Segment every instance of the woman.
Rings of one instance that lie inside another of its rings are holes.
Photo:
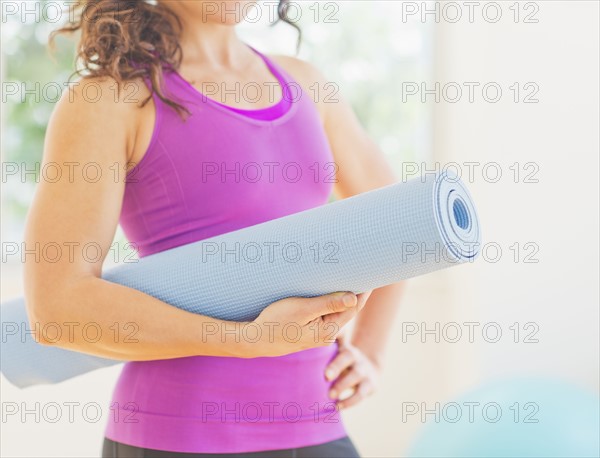
[[[57,104],[47,130],[44,160],[83,172],[63,175],[58,181],[40,183],[28,219],[25,245],[57,243],[71,247],[70,256],[55,262],[26,263],[26,295],[31,322],[93,322],[103,330],[97,342],[66,334],[60,340],[42,343],[126,361],[113,395],[103,451],[105,457],[251,456],[346,457],[359,456],[343,427],[338,410],[356,404],[374,390],[381,367],[382,354],[401,289],[398,284],[357,296],[342,292],[315,298],[289,298],[269,305],[253,323],[265,331],[256,343],[243,340],[239,325],[182,311],[145,294],[101,279],[101,267],[119,222],[141,257],[327,203],[332,187],[339,199],[394,182],[393,175],[376,146],[369,140],[346,102],[327,103],[310,98],[315,82],[322,88],[327,81],[310,65],[292,57],[265,56],[237,39],[235,27],[250,2],[159,1],[154,5],[140,1],[102,0],[81,2],[75,22],[59,32],[82,31],[78,53],[87,73]],[[300,340],[268,332],[271,324],[301,326]],[[341,334],[342,327],[355,318],[353,335]],[[102,173],[92,179],[84,171],[89,164]],[[100,248],[100,257],[88,254],[89,244]],[[285,20],[285,2],[280,2],[280,19]],[[248,172],[248,163],[263,170]],[[218,333],[200,333],[209,326]],[[331,340],[332,324],[337,331]]]

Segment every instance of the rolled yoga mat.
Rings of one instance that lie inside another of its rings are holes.
[[[186,311],[232,321],[251,321],[267,306],[282,298],[294,296],[310,297],[340,291],[350,291],[358,293],[473,260],[479,252],[480,232],[477,216],[470,195],[460,180],[452,175],[442,173],[413,179],[305,211],[145,257],[134,263],[120,265],[103,273],[103,279],[139,290]],[[1,370],[10,382],[20,387],[59,382],[96,369],[122,363],[55,347],[39,345],[28,331],[29,325],[23,298],[2,305],[2,351]]]

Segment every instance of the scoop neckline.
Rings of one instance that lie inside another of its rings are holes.
[[[295,111],[297,101],[290,100],[288,109],[279,116],[272,119],[261,119],[252,117],[245,114],[243,112],[251,114],[260,114],[266,111],[275,109],[286,102],[285,97],[286,97],[285,88],[288,84],[287,80],[279,69],[264,55],[251,46],[246,44],[246,46],[262,59],[270,73],[275,77],[280,87],[282,95],[281,99],[273,105],[266,107],[255,109],[246,109],[229,106],[211,98],[206,95],[193,85],[186,79],[174,68],[169,65],[169,70],[196,96],[201,98],[203,101],[208,103],[215,108],[232,116],[254,124],[276,124],[285,120]]]

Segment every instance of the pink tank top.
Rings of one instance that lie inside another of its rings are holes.
[[[256,51],[282,86],[284,97],[279,103],[262,110],[241,110],[226,106],[205,96],[174,71],[165,71],[164,89],[192,112],[184,123],[175,111],[154,96],[156,119],[152,140],[145,155],[128,176],[120,221],[128,240],[136,244],[141,257],[325,204],[331,192],[334,171],[332,154],[317,111],[312,100],[288,74],[262,54]],[[334,344],[281,357],[248,359],[203,356],[146,362],[125,363],[114,391],[105,436],[115,441],[138,447],[184,453],[239,453],[294,448],[320,444],[344,437],[346,433],[338,412],[328,393],[331,384],[324,378],[324,369],[336,353],[338,347]]]

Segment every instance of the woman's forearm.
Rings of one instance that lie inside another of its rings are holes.
[[[187,312],[172,306],[144,293],[94,277],[90,276],[73,281],[69,286],[44,288],[45,292],[28,295],[31,329],[35,331],[38,342],[111,359],[134,361],[154,360],[203,355],[214,356],[246,356],[248,344],[241,340],[241,328],[245,323],[229,322]]]
[[[221,356],[245,358],[280,356],[312,348],[329,345],[338,337],[331,329],[341,329],[359,313],[365,303],[352,293],[340,292],[310,298],[290,297],[269,304],[253,322],[235,322],[216,319],[182,310],[136,290],[91,276],[69,281],[69,285],[50,287],[46,278],[26,282],[27,300],[31,328],[38,342],[105,358],[127,361],[144,361],[199,356]],[[292,326],[299,331],[293,338],[288,338],[285,330]]]
[[[357,317],[351,340],[353,345],[357,347],[370,358],[372,362],[381,368],[386,344],[387,343],[405,286],[405,282],[401,282],[374,290],[369,299],[365,307]]]

